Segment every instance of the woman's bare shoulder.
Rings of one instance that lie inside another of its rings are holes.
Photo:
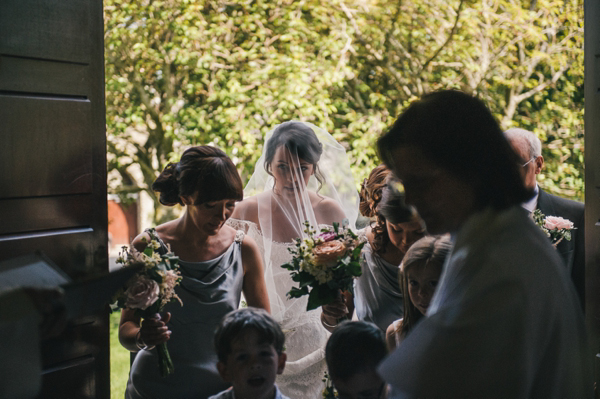
[[[251,196],[237,203],[234,211],[231,217],[235,219],[253,221],[251,222],[258,223],[258,196]]]
[[[346,216],[345,216],[344,212],[339,203],[331,198],[323,196],[318,196],[318,194],[311,192],[311,195],[314,209],[316,214],[320,215],[323,223],[327,224],[331,224],[334,222],[341,223]],[[314,197],[312,196],[314,193]]]

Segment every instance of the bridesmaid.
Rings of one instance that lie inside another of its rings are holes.
[[[362,233],[367,241],[362,251],[361,262],[363,273],[354,283],[354,297],[349,293],[344,293],[344,299],[324,306],[321,320],[324,327],[330,331],[334,329],[339,319],[352,314],[355,308],[357,319],[374,323],[384,332],[393,321],[403,317],[403,298],[398,279],[398,267],[410,246],[425,234],[424,224],[413,208],[404,205],[403,194],[394,189],[390,171],[382,164],[373,170],[363,184],[360,195],[360,210],[362,215],[376,219]]]
[[[259,307],[269,311],[269,303],[264,282],[262,260],[256,243],[242,232],[224,225],[243,196],[243,186],[234,164],[221,149],[208,146],[198,146],[187,149],[177,163],[168,165],[151,187],[160,194],[160,203],[168,206],[181,205],[186,208],[183,216],[156,227],[156,234],[161,243],[161,252],[165,252],[167,244],[180,260],[180,269],[183,279],[176,291],[184,305],[168,304],[160,318],[140,320],[132,310],[124,309],[121,315],[119,338],[125,348],[137,354],[133,363],[125,395],[128,399],[157,398],[206,398],[227,388],[228,384],[222,381],[216,369],[217,358],[213,344],[214,331],[222,317],[239,306],[242,290],[249,306]],[[164,378],[160,377],[155,346],[167,341],[176,372]],[[152,231],[147,230],[134,239],[132,245],[138,251],[143,251]]]

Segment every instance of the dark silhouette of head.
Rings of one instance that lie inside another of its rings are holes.
[[[500,210],[524,201],[532,195],[524,186],[518,167],[519,159],[504,136],[499,124],[482,101],[470,95],[454,90],[446,90],[428,94],[411,104],[400,116],[389,131],[380,137],[377,143],[378,150],[381,158],[390,169],[394,170],[394,151],[400,148],[417,148],[432,162],[472,187],[477,208],[491,207]]]

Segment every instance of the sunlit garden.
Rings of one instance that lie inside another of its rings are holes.
[[[169,162],[178,161],[184,149],[194,145],[213,145],[221,149],[233,160],[245,185],[263,149],[264,135],[279,123],[294,119],[312,123],[328,131],[346,150],[357,190],[373,168],[381,163],[375,147],[376,140],[411,102],[430,92],[442,89],[458,89],[484,100],[504,130],[515,126],[532,131],[541,139],[545,166],[537,181],[546,192],[582,201],[584,193],[583,1],[451,0],[392,1],[386,0],[309,0],[203,1],[183,0],[143,1],[104,0],[105,64],[109,193],[118,197],[123,204],[142,201],[141,229],[173,219],[179,210],[162,206],[150,185]],[[119,312],[111,315],[111,398],[122,398],[129,373],[129,352],[118,343]]]

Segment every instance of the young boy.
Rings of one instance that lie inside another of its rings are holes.
[[[361,321],[346,321],[337,326],[330,337],[326,346],[326,359],[329,375],[340,398],[365,398],[382,399],[387,397],[387,386],[376,372],[376,367],[387,354],[386,342],[384,334],[375,324]]]
[[[208,399],[290,399],[281,394],[275,383],[276,375],[283,372],[287,356],[283,351],[285,337],[280,327],[267,312],[262,309],[249,307],[232,311],[224,317],[216,331],[215,338],[215,344],[218,358],[217,369],[224,380],[232,384],[231,388]]]

